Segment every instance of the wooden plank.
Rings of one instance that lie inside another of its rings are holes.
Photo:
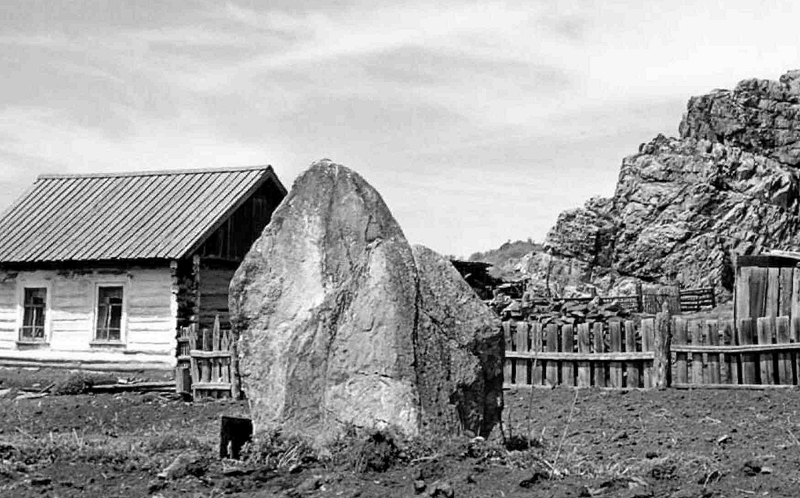
[[[783,267],[792,266],[798,262],[798,260],[794,258],[776,255],[758,255],[744,256],[743,255],[737,257],[736,263],[738,267],[756,267],[760,268],[779,267]]]
[[[791,320],[795,317],[800,317],[800,268],[796,267],[792,269],[792,293],[790,305],[791,309],[790,316],[789,314]]]
[[[790,317],[790,340],[793,345],[800,344],[800,315]],[[792,354],[793,378],[795,384],[800,384],[800,351],[793,351]],[[795,287],[795,291],[799,288]]]
[[[742,371],[741,384],[756,384],[756,354],[749,352],[741,354],[741,365]],[[751,318],[738,319],[737,330],[738,343],[744,346],[754,344],[754,320]]]
[[[585,355],[591,354],[590,345],[590,325],[587,323],[578,324],[578,352]],[[578,369],[577,386],[583,388],[591,386],[591,362],[585,360],[578,363]],[[595,323],[595,326],[599,325],[602,329],[602,323]]]
[[[675,352],[675,359],[676,382],[679,383],[688,383],[687,354],[679,351],[679,347],[687,344],[687,321],[679,316],[674,319],[674,335],[672,341],[672,351]]]
[[[230,383],[216,382],[201,382],[203,383],[193,384],[193,390],[213,390],[230,391],[231,387]]]
[[[751,267],[743,267],[737,266],[736,273],[734,296],[734,318],[737,324],[740,319],[751,317],[750,302],[750,291],[749,286],[753,268]]]
[[[512,337],[511,320],[501,322],[505,344],[506,356],[505,354],[503,369],[504,367],[504,382],[513,383],[514,379],[513,372],[515,360],[509,357],[508,352],[513,351],[513,341]]]
[[[622,346],[621,325],[620,321],[615,320],[608,323],[610,342],[610,352],[622,352]],[[610,387],[615,388],[623,388],[623,374],[621,362],[615,361],[610,363],[609,368],[609,373]]]
[[[740,355],[726,351],[720,354],[720,362],[721,370],[720,374],[722,383],[733,384],[740,384]],[[734,325],[734,321],[730,319],[720,321],[721,346],[728,346],[736,345],[737,339]]]
[[[707,353],[706,372],[708,373],[707,380],[703,383],[710,384],[720,384],[720,353]],[[706,320],[704,328],[704,342],[710,346],[719,346],[719,325],[717,320]]]
[[[748,384],[712,384],[706,385],[684,384],[673,384],[672,387],[678,389],[717,389],[724,390],[728,389],[739,390],[739,389],[746,390],[755,390],[778,389],[785,388],[793,389],[796,387],[792,385],[778,385]]]
[[[764,316],[776,317],[778,315],[780,300],[780,274],[781,268],[775,267],[767,268],[767,284]]]
[[[772,338],[775,334],[775,321],[774,317],[759,317],[757,320],[757,330],[758,344],[763,345],[772,344]],[[760,383],[765,384],[775,384],[774,377],[774,371],[773,366],[774,354],[769,352],[759,352],[760,376]]]
[[[546,339],[547,343],[546,345],[547,351],[551,353],[558,352],[558,335],[559,329],[557,325],[551,323],[546,326]],[[548,360],[546,366],[546,377],[545,381],[551,385],[554,386],[558,385],[559,365],[557,361],[553,360]]]
[[[751,318],[756,318],[766,316],[766,303],[769,279],[769,268],[755,267],[751,271],[751,276],[749,290],[750,296],[750,306]]]
[[[238,361],[238,355],[237,334],[232,329],[230,332],[230,344],[231,358],[229,363],[231,388],[231,397],[236,400],[242,399],[241,380]]]
[[[561,330],[562,336],[561,352],[568,353],[574,353],[574,327],[570,324],[563,325]],[[561,381],[562,385],[571,386],[575,386],[575,362],[563,361],[561,364]]]
[[[537,322],[531,323],[531,350],[534,354],[541,353],[543,348],[543,331],[541,323]],[[542,385],[543,379],[543,365],[542,361],[534,361],[531,372],[531,385]]]
[[[605,353],[605,347],[603,337],[603,324],[600,322],[594,322],[593,339],[593,343],[594,347],[592,352],[598,359],[597,355]],[[593,361],[594,385],[598,387],[606,387],[607,383],[606,367],[605,362]],[[587,341],[588,341],[589,327],[588,324],[586,328]],[[590,372],[587,366],[587,379],[589,377]],[[587,381],[587,386],[589,385],[590,381]]]
[[[186,393],[188,394],[192,392],[191,390],[192,386],[191,373],[189,367],[184,366],[176,367],[175,374],[175,387],[176,393]]]
[[[800,344],[791,343],[787,344],[763,344],[741,345],[728,346],[722,345],[715,346],[705,345],[693,346],[695,345],[673,346],[673,352],[692,353],[761,353],[772,354],[781,351],[796,351],[800,350]],[[761,317],[764,318],[772,318],[770,317]]]
[[[793,284],[793,277],[794,269],[791,267],[780,268],[780,282],[778,316],[791,316],[792,306]]]
[[[653,318],[646,318],[641,320],[642,342],[642,352],[649,352],[653,351],[653,345],[655,321]],[[643,388],[653,388],[652,375],[652,362],[645,362],[643,369]]]
[[[567,362],[586,361],[608,362],[610,361],[619,362],[634,362],[651,361],[654,357],[653,352],[635,352],[631,353],[623,352],[593,353],[595,352],[581,353],[543,352],[539,353],[525,352],[505,352],[509,358],[517,359],[521,358],[530,359],[536,357],[540,360],[558,362],[569,361]]]
[[[217,315],[214,321],[212,330],[213,340],[212,348],[216,351],[221,351],[221,334],[219,316]],[[222,360],[218,357],[211,359],[212,365],[212,379],[219,381],[222,377]]]
[[[706,378],[704,378],[705,364],[702,352],[694,352],[691,356],[691,376],[690,383],[695,384],[699,384],[708,383]],[[693,347],[703,345],[703,320],[690,320],[688,324],[689,333]]]
[[[516,323],[516,344],[518,352],[526,352],[530,351],[529,338],[529,331],[530,327],[528,321],[520,321]],[[516,361],[515,377],[514,384],[528,384],[529,380],[528,380],[530,365],[530,361],[526,359],[520,359]]]
[[[636,361],[630,361],[626,363],[626,387],[630,387],[635,388],[640,387],[641,369],[641,363]],[[636,333],[633,321],[629,320],[623,321],[625,333],[625,351],[629,353],[637,352]]]
[[[656,315],[656,321],[653,345],[653,382],[655,387],[660,390],[666,389],[671,384],[671,341],[672,333],[671,329],[673,323],[669,311],[662,311]]]
[[[206,360],[207,359],[230,358],[232,353],[229,351],[214,351],[194,350],[190,350],[190,356],[194,358]]]
[[[788,351],[784,351],[777,354],[778,364],[777,375],[779,384],[788,385],[794,384],[794,379],[792,365],[792,353]],[[778,344],[790,344],[790,320],[788,316],[780,316],[776,318],[776,339]]]

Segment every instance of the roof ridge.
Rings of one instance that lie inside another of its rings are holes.
[[[272,166],[267,164],[265,165],[231,167],[218,167],[187,169],[156,170],[134,171],[122,172],[92,173],[40,174],[36,180],[49,179],[74,178],[106,178],[125,177],[158,176],[188,174],[221,173],[230,173],[246,171],[271,170]]]

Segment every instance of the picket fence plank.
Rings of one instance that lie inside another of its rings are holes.
[[[622,340],[620,322],[618,321],[610,321],[608,324],[609,335],[610,339],[610,352],[622,352]],[[617,388],[623,388],[622,366],[620,361],[614,361],[610,364],[609,369],[610,387]]]
[[[587,323],[578,324],[578,349],[580,354],[590,354],[590,325]],[[583,388],[591,386],[591,363],[586,360],[578,362],[578,386]],[[602,326],[602,324],[595,323],[595,327],[598,325]]]
[[[599,322],[595,322],[592,326],[592,333],[594,340],[594,358],[598,358],[596,355],[605,353],[605,341],[603,341],[603,324]],[[606,381],[608,377],[606,374],[606,364],[600,361],[594,361],[591,363],[594,374],[594,384],[598,387],[606,387]],[[586,333],[589,334],[589,324],[586,324]]]

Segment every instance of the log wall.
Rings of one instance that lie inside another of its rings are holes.
[[[236,269],[237,265],[219,261],[201,261],[199,272],[199,298],[200,302],[199,313],[199,327],[212,328],[216,317],[219,316],[220,322],[224,329],[230,328],[229,315],[229,306],[228,302],[230,282]]]

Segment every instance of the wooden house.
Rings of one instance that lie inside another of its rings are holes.
[[[217,314],[227,321],[229,284],[233,274],[254,241],[258,238],[286,192],[270,166],[259,167],[82,175],[44,175],[0,216],[0,365],[55,365],[102,369],[173,368],[176,363],[176,335],[179,328],[193,323],[209,327]]]

